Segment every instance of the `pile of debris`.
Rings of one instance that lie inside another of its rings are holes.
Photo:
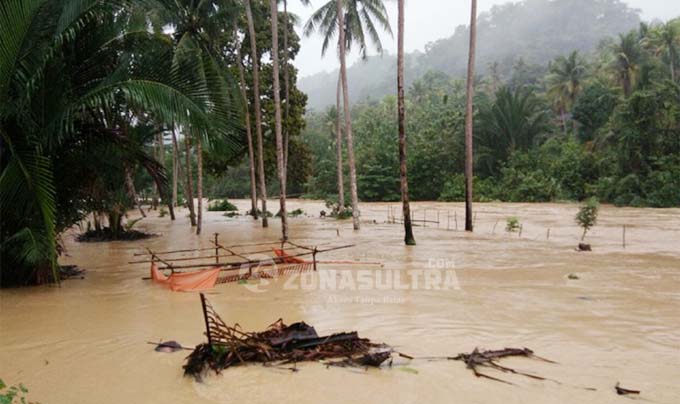
[[[390,357],[393,351],[387,345],[374,343],[367,339],[359,337],[357,332],[345,332],[320,337],[313,327],[303,322],[287,325],[280,319],[262,332],[244,332],[239,325],[227,326],[214,310],[203,294],[201,294],[208,342],[198,345],[188,357],[184,369],[185,374],[200,380],[207,371],[212,370],[218,373],[228,367],[250,363],[259,363],[274,366],[292,364],[299,362],[341,359],[337,362],[329,362],[328,365],[351,366],[379,366]]]

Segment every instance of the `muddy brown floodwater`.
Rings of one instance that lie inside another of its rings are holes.
[[[143,246],[159,250],[210,246],[208,239],[216,231],[225,244],[277,239],[280,230],[276,219],[268,230],[246,217],[228,219],[217,213],[206,213],[203,237],[193,236],[184,211],[174,224],[153,212],[137,226],[162,236],[140,242],[75,243],[72,232],[64,237],[69,251],[62,263],[74,263],[88,270],[85,280],[68,280],[61,285],[0,291],[0,377],[9,383],[23,382],[30,390],[29,399],[43,403],[327,403],[619,403],[626,399],[614,394],[614,384],[642,391],[642,397],[652,403],[680,403],[680,209],[602,208],[599,223],[586,240],[594,245],[592,254],[573,251],[581,235],[573,220],[578,207],[571,204],[477,204],[476,234],[454,231],[456,219],[462,227],[462,204],[413,203],[415,220],[429,220],[415,229],[417,247],[403,247],[401,226],[386,223],[389,204],[363,204],[363,230],[354,233],[351,222],[317,218],[324,205],[310,201],[290,201],[290,209],[301,208],[310,216],[291,219],[291,235],[304,243],[356,243],[358,247],[326,254],[320,259],[359,259],[384,261],[384,272],[417,270],[454,272],[456,282],[441,290],[423,287],[354,289],[350,283],[321,288],[317,278],[329,272],[345,280],[358,278],[358,272],[377,268],[325,264],[312,276],[288,286],[283,278],[264,285],[220,284],[208,296],[225,321],[258,331],[281,317],[290,323],[302,320],[314,325],[320,333],[354,330],[375,341],[384,341],[413,356],[452,355],[480,348],[527,347],[558,365],[518,358],[503,363],[562,382],[540,381],[494,372],[515,386],[477,378],[459,362],[398,360],[393,368],[366,371],[330,368],[314,363],[300,365],[297,373],[258,366],[236,367],[198,383],[181,375],[185,353],[162,354],[145,342],[172,339],[190,347],[204,340],[199,297],[194,293],[174,293],[141,279],[148,274],[148,265],[127,265]],[[516,215],[523,225],[522,236],[505,234],[505,219]],[[627,247],[622,249],[622,225],[627,226]],[[236,201],[243,211],[249,202]],[[581,279],[567,279],[572,272]]]

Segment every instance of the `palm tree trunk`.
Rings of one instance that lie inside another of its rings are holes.
[[[259,84],[259,58],[257,50],[257,46],[253,19],[250,0],[245,0],[246,12],[248,26],[250,39],[251,51],[251,58],[253,73],[253,104],[255,116],[255,121],[257,137],[259,186],[262,210],[262,223],[263,227],[268,227],[267,208],[267,202],[266,181],[264,167],[263,138],[262,129]]]
[[[336,166],[338,186],[338,205],[339,213],[343,213],[345,208],[344,189],[343,162],[342,153],[342,129],[341,121],[342,117],[341,108],[341,97],[342,83],[341,76],[338,74],[338,79],[336,95],[336,154],[337,152]]]
[[[286,124],[283,127],[284,157],[284,168],[287,180],[288,157],[289,153],[289,139],[288,122],[290,110],[290,73],[288,64],[289,54],[289,34],[288,30],[289,18],[287,8],[287,0],[283,0],[284,16],[283,45],[284,50],[283,55],[284,96],[284,120]]]
[[[196,143],[197,165],[197,223],[196,234],[201,235],[202,225],[203,197],[203,171],[202,148],[202,142],[200,133],[196,133]]]
[[[191,164],[191,147],[189,135],[185,135],[185,152],[186,174],[186,193],[185,197],[187,201],[187,205],[189,209],[191,226],[193,227],[197,225],[196,220],[196,216],[194,208],[193,191],[193,184]]]
[[[466,184],[465,188],[466,206],[465,230],[469,232],[473,232],[473,215],[472,211],[473,191],[473,107],[474,85],[475,61],[476,40],[477,0],[471,0],[470,44],[467,75],[466,106],[465,131],[465,170]]]
[[[178,189],[179,157],[178,155],[179,151],[177,145],[175,131],[175,127],[173,123],[172,130],[172,192],[172,203],[173,207],[177,207],[178,195]]]
[[[401,193],[403,210],[405,237],[405,245],[415,245],[416,243],[414,238],[411,220],[408,189],[407,164],[407,150],[405,124],[404,64],[404,22],[405,18],[404,13],[404,4],[405,0],[398,0],[398,72],[397,76],[398,98],[398,114],[399,148],[400,171]]]
[[[350,176],[350,185],[353,213],[353,225],[355,230],[360,230],[360,215],[358,203],[358,196],[355,159],[354,154],[351,115],[349,100],[349,94],[347,78],[346,59],[346,48],[344,11],[343,0],[337,0],[337,9],[339,30],[340,52],[340,59],[342,84],[344,105],[345,132],[347,140],[347,151]]]
[[[275,113],[275,131],[278,175],[280,184],[280,194],[279,198],[280,204],[280,213],[282,228],[282,241],[288,240],[288,229],[286,205],[286,176],[284,158],[284,148],[282,134],[282,117],[280,92],[278,32],[278,0],[270,0],[272,39],[272,50],[273,86]]]
[[[674,84],[676,81],[676,71],[675,66],[676,52],[675,52],[672,47],[669,53],[670,53],[670,67],[671,79]]]
[[[258,220],[257,207],[257,188],[254,149],[253,147],[251,121],[249,103],[247,95],[244,68],[242,62],[241,47],[241,43],[236,44],[237,63],[239,74],[241,94],[244,104],[245,123],[248,147],[249,165],[251,192],[251,212],[250,212],[254,219]]]

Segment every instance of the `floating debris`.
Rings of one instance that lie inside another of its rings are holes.
[[[620,386],[619,382],[617,382],[616,386],[615,384],[615,389],[618,395],[639,395],[641,392],[638,390],[634,390],[628,389],[621,387]]]
[[[150,344],[156,345],[155,352],[172,353],[187,349],[190,350],[190,348],[186,348],[177,342],[173,340],[169,341],[161,342],[158,343],[148,342]]]
[[[192,376],[200,381],[208,369],[218,373],[229,367],[250,363],[260,363],[274,366],[307,361],[317,361],[343,358],[338,362],[329,362],[328,365],[341,366],[369,366],[378,367],[391,356],[392,350],[386,345],[373,343],[368,339],[360,338],[357,332],[345,332],[319,337],[314,327],[302,322],[287,325],[280,319],[261,332],[244,332],[239,325],[227,326],[202,293],[201,298],[208,342],[198,345],[188,357],[186,363],[183,367],[186,375]]]

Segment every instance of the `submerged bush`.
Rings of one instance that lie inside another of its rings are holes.
[[[217,200],[212,202],[208,207],[208,211],[215,212],[233,211],[237,211],[238,209],[236,206],[231,203],[226,199],[220,199],[222,200]]]

